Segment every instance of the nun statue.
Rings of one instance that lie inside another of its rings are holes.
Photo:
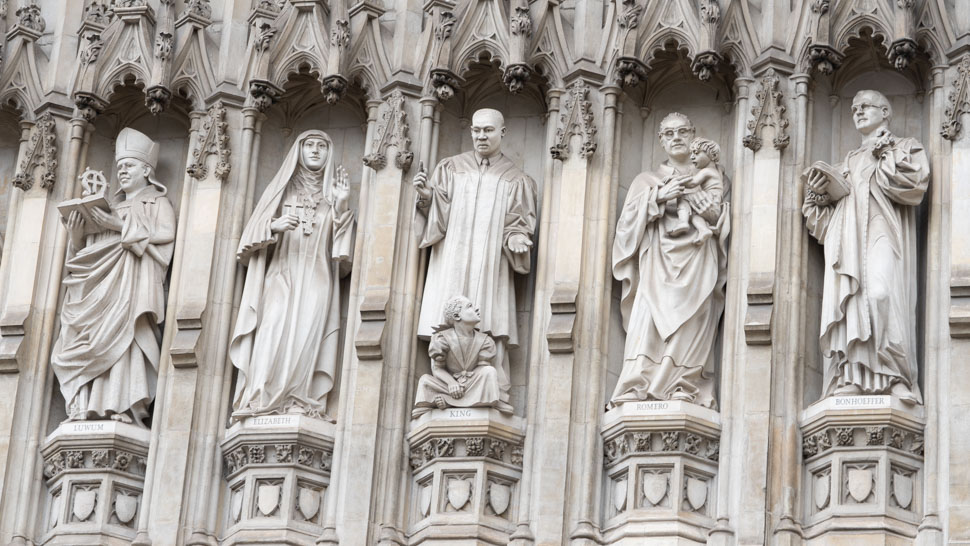
[[[60,314],[60,330],[52,352],[51,363],[67,405],[68,420],[109,419],[144,426],[155,391],[160,354],[160,323],[164,320],[165,298],[163,283],[173,253],[176,225],[174,209],[166,196],[167,190],[154,176],[158,158],[158,144],[134,129],[125,128],[118,135],[115,155],[120,193],[124,194],[124,200],[110,205],[110,210],[93,208],[87,220],[75,209],[66,219],[71,254],[66,263],[65,293]]]
[[[342,167],[333,168],[333,141],[323,131],[311,130],[301,134],[289,150],[282,165],[262,195],[241,236],[236,258],[247,268],[239,311],[230,343],[229,356],[238,373],[233,403],[232,420],[266,414],[301,414],[316,418],[326,418],[327,396],[333,387],[339,348],[340,301],[339,279],[349,268],[353,247],[354,215],[348,207],[349,189],[348,176]]]

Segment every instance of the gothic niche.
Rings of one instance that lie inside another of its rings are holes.
[[[227,480],[224,536],[235,541],[260,538],[268,527],[313,540],[321,535],[330,480],[336,420],[339,413],[339,381],[346,326],[350,274],[360,241],[355,234],[362,179],[366,120],[363,90],[355,83],[339,101],[331,105],[315,79],[303,72],[292,76],[283,89],[282,100],[266,108],[254,173],[253,207],[243,228],[236,256],[245,269],[240,307],[229,346],[229,357],[235,371],[228,430],[222,445],[224,475]]]
[[[428,248],[420,310],[413,417],[408,436],[413,477],[411,531],[415,541],[438,536],[454,518],[473,518],[482,534],[504,542],[516,521],[515,499],[522,470],[526,381],[530,350],[533,293],[543,172],[551,159],[544,117],[546,105],[540,78],[532,78],[517,95],[510,94],[494,64],[478,62],[460,75],[464,84],[454,98],[442,105],[430,165],[419,165],[413,177],[416,199],[415,229],[420,235],[420,248]],[[467,255],[467,241],[494,241],[476,247]],[[467,221],[475,217],[490,219],[479,222]]]
[[[605,398],[608,403],[601,433],[604,441],[604,516],[602,526],[605,541],[646,540],[643,518],[661,519],[680,535],[704,542],[713,524],[720,440],[718,408],[720,345],[730,239],[732,157],[735,144],[736,117],[749,115],[733,108],[730,72],[711,72],[706,83],[689,70],[691,63],[683,51],[669,47],[655,52],[647,76],[650,86],[627,86],[621,97],[624,111],[642,115],[623,115],[618,157],[643,158],[639,161],[621,161],[615,235],[612,250],[612,273],[615,280],[612,309],[617,327],[611,330],[609,361]]]
[[[801,509],[806,538],[825,532],[828,537],[847,537],[863,521],[872,528],[914,537],[922,517],[924,406],[922,377],[925,288],[917,280],[925,277],[927,200],[931,171],[925,145],[940,127],[929,124],[930,110],[922,95],[930,85],[927,63],[919,55],[902,70],[892,68],[883,44],[866,34],[849,41],[843,64],[833,77],[815,85],[814,130],[808,153],[809,164],[801,179],[802,210],[810,237],[806,319],[803,411],[799,419],[803,453]],[[847,214],[858,217],[860,229],[839,232],[831,227],[842,223]],[[847,285],[839,279],[857,278],[859,283]],[[843,312],[835,312],[834,300],[841,300]],[[851,514],[854,523],[838,523]],[[874,503],[874,498],[887,499],[884,504]]]
[[[140,91],[126,86],[116,90],[104,112],[93,120],[84,172],[79,174],[75,196],[57,205],[68,238],[58,325],[50,362],[59,387],[51,413],[47,440],[41,448],[50,498],[45,519],[51,534],[98,540],[107,535],[133,539],[143,490],[164,325],[166,320],[168,271],[174,253],[178,206],[188,148],[189,126],[184,102],[178,101],[158,118],[150,115]],[[103,504],[112,506],[110,510],[95,509]]]

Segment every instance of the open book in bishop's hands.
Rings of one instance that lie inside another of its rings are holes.
[[[68,219],[73,211],[77,210],[84,220],[84,234],[88,235],[101,232],[102,228],[94,221],[91,210],[98,207],[107,213],[111,212],[110,205],[106,198],[108,183],[102,173],[89,168],[79,177],[82,185],[82,197],[67,200],[60,203],[57,208],[64,219]]]
[[[843,198],[851,192],[851,185],[844,177],[841,172],[831,165],[822,161],[815,161],[802,175],[802,179],[804,183],[816,172],[823,174],[828,182],[825,189],[824,193],[827,194],[832,202],[838,201]]]

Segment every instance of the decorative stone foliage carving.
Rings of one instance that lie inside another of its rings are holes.
[[[840,447],[860,448],[867,447],[889,447],[918,456],[922,456],[922,435],[893,426],[844,426],[842,427],[829,427],[808,436],[803,437],[802,442],[803,458],[808,459],[825,454],[835,446]]]
[[[45,112],[37,121],[30,138],[25,153],[13,182],[14,186],[24,191],[29,191],[33,185],[34,180],[33,175],[35,168],[42,167],[42,172],[40,182],[42,188],[50,191],[56,179],[57,159],[56,132],[54,119],[50,112]]]
[[[578,135],[582,137],[582,143],[580,149],[576,151],[580,156],[588,160],[596,150],[597,145],[595,141],[597,130],[595,126],[591,103],[588,99],[589,91],[589,86],[581,81],[576,81],[568,90],[560,116],[560,122],[556,134],[555,142],[549,151],[555,159],[564,160],[568,157],[571,136]]]
[[[747,126],[750,132],[743,140],[744,146],[756,152],[762,148],[762,139],[761,135],[764,127],[769,126],[775,128],[775,136],[773,142],[775,148],[781,150],[788,146],[791,137],[786,133],[789,122],[784,116],[786,108],[782,103],[783,95],[780,89],[780,80],[773,69],[769,69],[761,80],[761,88],[756,94],[756,103],[752,110],[754,118],[749,121]]]
[[[50,480],[59,477],[64,470],[73,469],[105,469],[109,468],[135,476],[144,477],[146,466],[145,458],[126,451],[115,449],[85,449],[82,450],[57,451],[45,460],[43,469],[44,477]]]
[[[93,33],[86,37],[88,43],[84,45],[79,57],[79,61],[83,64],[91,64],[96,62],[104,46],[104,43],[99,33]]]
[[[171,59],[172,52],[174,45],[174,38],[172,34],[167,32],[159,32],[156,38],[154,49],[154,54],[156,58],[163,61]]]
[[[198,17],[204,19],[210,19],[212,15],[212,8],[209,0],[187,0],[184,8],[179,17],[181,18],[188,15]]]
[[[604,461],[608,466],[621,461],[630,456],[652,453],[663,453],[692,455],[716,462],[719,456],[719,439],[680,430],[670,430],[651,433],[635,432],[626,433],[612,438],[604,443]]]
[[[222,101],[218,101],[210,108],[201,128],[198,144],[192,152],[193,162],[185,169],[189,175],[198,180],[204,179],[209,173],[206,164],[207,155],[214,154],[218,157],[214,171],[215,177],[224,183],[227,179],[231,168],[229,160],[231,153],[229,146],[228,124],[226,120],[226,110]]]
[[[101,27],[105,26],[111,21],[113,14],[108,3],[103,2],[93,1],[85,6],[84,13],[84,22]]]
[[[384,102],[381,106],[371,153],[363,157],[364,164],[376,170],[382,170],[387,164],[386,149],[392,145],[397,146],[397,153],[395,157],[395,166],[403,171],[408,171],[413,160],[413,153],[410,149],[411,140],[408,135],[410,128],[408,122],[404,94],[399,90],[395,90]]]
[[[961,116],[970,112],[970,55],[965,55],[957,67],[957,77],[952,89],[948,95],[948,103],[944,113],[944,120],[941,130],[942,137],[952,141],[956,139],[962,128],[960,120]]]
[[[332,466],[333,449],[321,449],[318,445],[297,441],[290,443],[249,443],[243,443],[224,455],[223,460],[223,468],[227,477],[231,477],[242,471],[249,469],[270,468],[278,464],[295,464],[306,468],[328,472]],[[295,462],[293,457],[294,451],[297,455]]]

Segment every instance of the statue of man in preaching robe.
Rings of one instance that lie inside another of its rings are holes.
[[[125,194],[122,202],[111,204],[110,211],[93,207],[90,217],[97,228],[88,225],[77,209],[65,221],[73,254],[66,262],[65,293],[60,316],[61,327],[51,358],[51,365],[58,379],[66,403],[69,420],[109,418],[139,425],[148,417],[148,407],[154,398],[160,354],[160,323],[164,320],[165,300],[163,284],[173,252],[176,224],[174,210],[166,195],[167,189],[153,177],[158,158],[158,144],[134,129],[124,128],[117,137],[116,151],[119,192]]]
[[[820,344],[824,361],[824,397],[870,394],[891,394],[912,405],[921,402],[917,381],[916,310],[917,273],[915,208],[922,200],[929,181],[929,162],[923,146],[914,138],[896,138],[888,129],[893,110],[888,99],[878,91],[864,90],[857,93],[852,102],[852,120],[863,138],[861,146],[847,154],[843,162],[834,166],[817,163],[806,173],[806,191],[802,209],[809,232],[824,246],[824,278],[821,317]]]
[[[686,116],[674,112],[662,120],[658,137],[668,157],[655,171],[642,173],[633,180],[619,216],[613,248],[613,274],[622,284],[621,311],[626,333],[623,368],[610,401],[611,406],[642,400],[679,400],[714,408],[714,348],[719,320],[724,308],[727,251],[726,242],[730,227],[729,180],[719,165],[721,183],[716,188],[690,188],[694,175],[690,147],[695,135],[695,128]],[[678,216],[677,202],[685,199],[694,214],[699,215],[710,229],[710,236],[701,236],[695,225],[684,231]]]
[[[536,226],[537,190],[535,182],[501,152],[501,143],[506,131],[503,114],[493,109],[482,109],[474,113],[471,128],[474,150],[444,159],[438,164],[429,180],[423,169],[413,180],[418,197],[418,209],[427,219],[420,246],[431,250],[417,334],[424,339],[432,335],[433,327],[443,323],[442,310],[447,299],[462,294],[481,307],[481,331],[495,339],[497,353],[495,359],[503,401],[507,402],[510,384],[507,349],[518,345],[514,283],[514,274],[527,274],[530,270],[532,238]]]

